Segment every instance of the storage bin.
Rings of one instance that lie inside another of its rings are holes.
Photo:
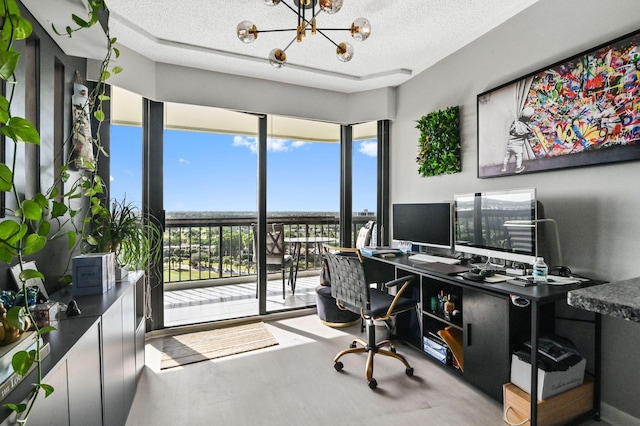
[[[544,400],[538,401],[538,426],[560,426],[593,409],[593,382],[586,377],[584,383],[579,386]],[[512,383],[503,384],[503,418],[504,424],[530,426],[530,395]]]

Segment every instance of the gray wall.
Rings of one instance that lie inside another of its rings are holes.
[[[36,47],[32,59],[35,70],[33,77],[27,77],[26,65],[29,55],[23,55],[16,71],[18,83],[11,112],[14,116],[27,117],[37,126],[41,137],[40,147],[31,146],[26,148],[25,143],[19,143],[17,151],[16,184],[20,193],[33,195],[37,191],[43,193],[53,185],[55,172],[54,163],[60,162],[60,153],[53,146],[57,128],[65,137],[71,133],[71,98],[76,70],[81,73],[81,77],[85,78],[86,59],[66,56],[47,34],[35,21],[28,11],[22,8],[23,16],[34,24],[31,40]],[[45,284],[50,293],[60,287],[57,279],[66,273],[71,273],[67,268],[70,264],[71,254],[67,246],[67,239],[63,237],[48,242],[44,249],[26,259],[35,261],[39,270],[47,277]],[[57,84],[55,76],[56,65],[62,69],[64,83],[62,104],[59,112],[64,118],[63,123],[55,123],[56,104],[55,92]],[[0,288],[13,288],[13,280],[9,277],[7,264],[0,263]],[[7,206],[11,209],[15,208],[12,194],[7,193]],[[69,184],[78,178],[78,172],[70,171]],[[17,49],[24,52],[26,43],[22,41],[16,44]],[[13,143],[9,141],[6,146],[10,154],[13,149]],[[51,236],[55,231],[56,224],[52,223]],[[13,217],[10,210],[6,217]],[[66,151],[67,155],[70,148],[67,143]],[[37,81],[28,81],[34,77]],[[73,229],[67,225],[65,229]]]
[[[392,124],[391,147],[391,199],[393,203],[450,200],[455,193],[507,188],[536,187],[547,217],[554,218],[558,222],[564,262],[578,273],[606,280],[619,280],[639,276],[634,259],[638,252],[640,198],[636,186],[640,176],[640,162],[630,162],[488,179],[477,179],[476,95],[561,60],[640,28],[640,3],[636,0],[542,0],[524,12],[399,87],[397,94],[397,116]],[[640,348],[640,324],[603,316],[603,402],[640,419],[637,390],[640,386],[640,363],[636,361]],[[418,133],[414,122],[423,115],[453,105],[461,105],[462,151],[462,172],[454,175],[425,178],[418,177],[416,162]],[[582,324],[562,324],[561,329],[578,341],[588,331]]]

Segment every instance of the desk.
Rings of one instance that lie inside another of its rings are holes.
[[[295,288],[301,252],[303,243],[306,244],[315,244],[318,250],[318,254],[322,254],[322,243],[329,243],[337,241],[336,238],[322,236],[318,237],[306,236],[308,237],[285,237],[284,241],[291,244],[291,252],[294,264],[294,268],[293,273],[290,273],[289,278],[289,284],[293,294],[295,295]]]
[[[568,291],[603,283],[594,281],[561,286],[542,284],[529,287],[522,287],[505,282],[491,283],[470,281],[458,276],[450,276],[429,270],[409,260],[407,254],[389,258],[365,256],[385,264],[392,265],[395,269],[395,278],[411,274],[419,275],[417,294],[419,298],[418,322],[420,334],[414,343],[423,351],[422,339],[435,329],[448,325],[462,332],[464,347],[464,372],[457,371],[467,381],[499,401],[502,397],[501,385],[510,381],[510,346],[516,335],[526,331],[532,340],[531,365],[537,365],[538,354],[537,349],[541,325],[552,330],[555,326],[554,303],[566,299]],[[454,294],[459,298],[455,305],[462,311],[457,318],[446,319],[441,315],[429,311],[429,298],[441,290]],[[600,316],[596,315],[594,320],[595,330],[595,365],[594,408],[595,416],[599,416],[600,352]],[[531,425],[537,425],[537,368],[531,368]],[[516,308],[509,302],[511,294],[527,299],[531,303],[529,308]],[[470,337],[473,328],[473,345]]]

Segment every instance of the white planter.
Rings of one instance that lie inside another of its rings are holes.
[[[121,281],[129,274],[129,270],[125,267],[121,267],[117,266],[115,269],[116,282],[117,281]]]

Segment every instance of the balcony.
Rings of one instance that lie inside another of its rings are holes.
[[[165,222],[164,247],[164,289],[165,327],[258,315],[257,282],[256,267],[253,258],[253,240],[252,225],[257,219],[249,215],[237,213],[196,218],[197,212],[187,217],[168,217]],[[321,264],[321,257],[315,244],[309,243],[302,246],[299,260],[295,296],[288,287],[283,299],[281,275],[269,273],[267,287],[267,311],[272,312],[315,306],[315,288],[318,284]],[[275,215],[268,218],[269,223],[284,223],[285,237],[327,237],[339,239],[339,220],[336,214],[296,214],[294,215]],[[354,242],[359,230],[368,220],[375,220],[375,216],[353,216],[352,239]],[[292,247],[285,242],[286,253],[291,253]]]

